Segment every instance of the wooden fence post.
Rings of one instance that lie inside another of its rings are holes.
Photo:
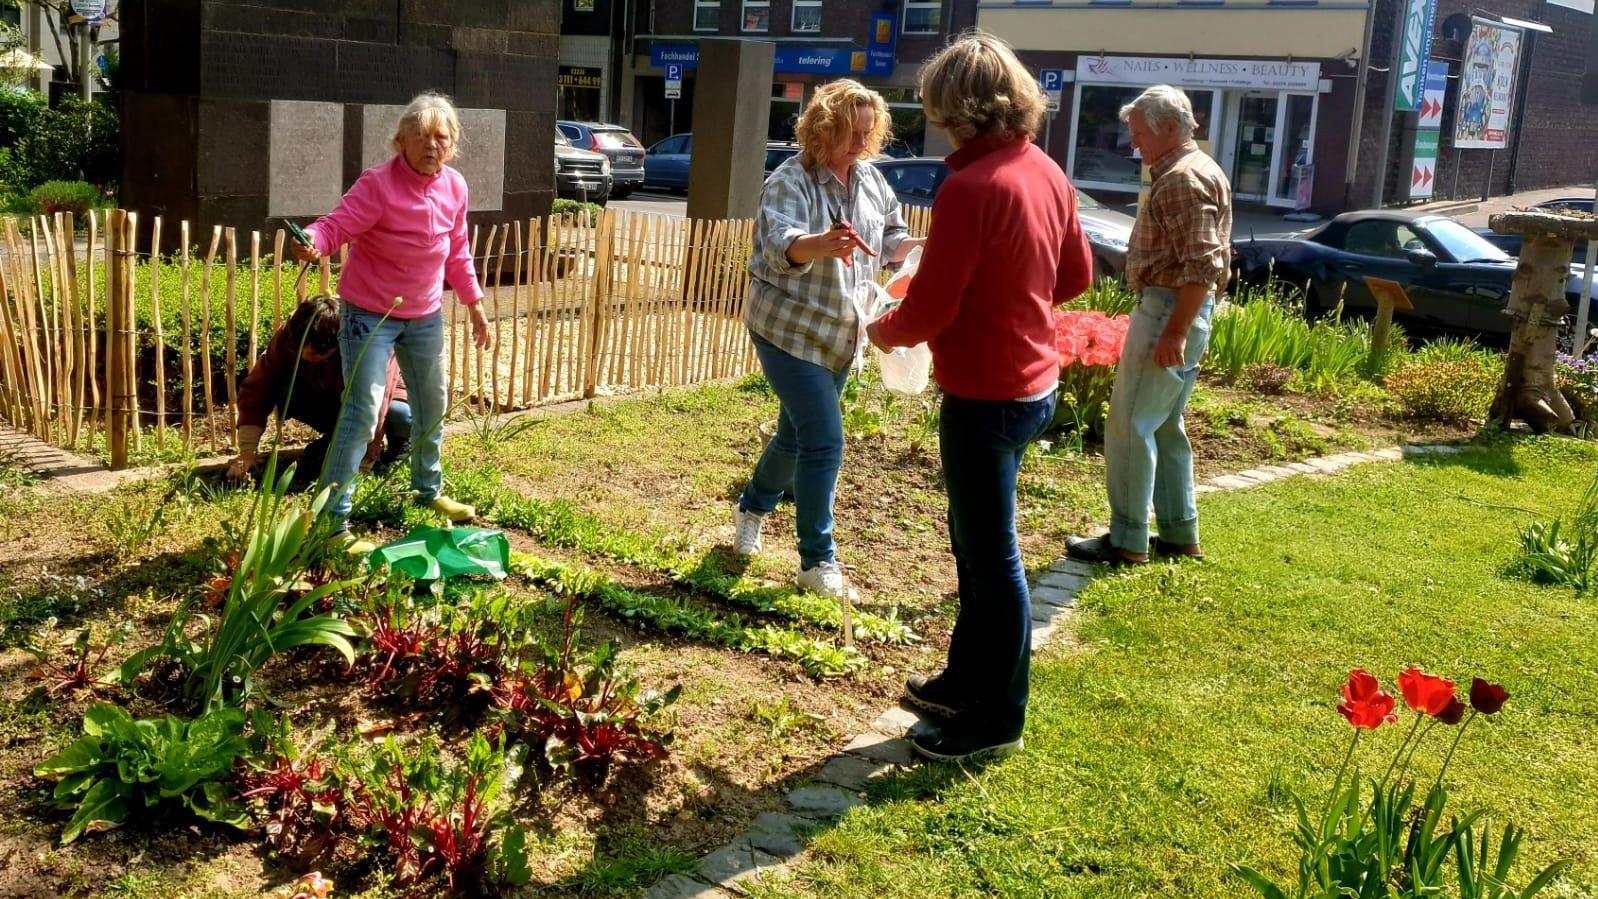
[[[584,313],[589,325],[583,335],[586,339],[580,350],[583,367],[582,394],[584,398],[592,398],[596,393],[600,352],[602,348],[611,279],[611,269],[614,259],[614,230],[615,213],[607,210],[600,214],[594,228],[593,272],[589,280],[590,290],[586,300]]]
[[[124,253],[126,214],[121,208],[109,211],[106,239],[111,268],[108,274],[107,318],[109,331],[107,376],[110,399],[108,441],[112,470],[126,469],[128,465],[133,385],[129,381],[129,335],[131,320],[125,273],[128,260]]]

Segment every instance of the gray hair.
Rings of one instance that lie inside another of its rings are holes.
[[[400,139],[408,133],[428,134],[442,127],[458,147],[460,141],[461,127],[456,107],[445,96],[432,92],[424,92],[411,100],[397,122],[391,140],[391,147],[395,153],[399,152]]]
[[[1140,111],[1151,129],[1159,130],[1168,122],[1175,121],[1184,137],[1192,137],[1197,125],[1190,100],[1181,89],[1163,84],[1150,87],[1130,103],[1119,109],[1119,120],[1128,123],[1133,110]]]

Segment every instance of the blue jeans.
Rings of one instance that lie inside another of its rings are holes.
[[[1187,335],[1183,366],[1164,368],[1153,363],[1154,346],[1176,306],[1176,291],[1152,287],[1144,289],[1139,305],[1133,312],[1115,377],[1106,424],[1105,451],[1108,497],[1111,510],[1110,543],[1135,554],[1149,551],[1149,511],[1152,503],[1161,538],[1180,545],[1199,543],[1193,488],[1192,451],[1183,423],[1183,412],[1198,378],[1199,363],[1210,341],[1213,296],[1205,300]]]
[[[411,414],[411,487],[419,501],[439,497],[442,485],[442,427],[447,408],[447,388],[444,369],[444,329],[442,313],[414,319],[387,318],[344,303],[339,338],[347,393],[322,477],[322,485],[336,485],[324,513],[339,528],[350,513],[353,488],[362,458],[374,435],[386,383],[388,360],[392,355],[397,361],[407,389]]]
[[[941,457],[948,498],[948,524],[958,579],[959,610],[951,638],[944,680],[978,716],[982,724],[1010,737],[1021,733],[1028,698],[1031,636],[1030,597],[1015,528],[1017,476],[1028,444],[1042,434],[1053,418],[1057,396],[1029,402],[979,401],[946,395],[942,402],[939,430]]]
[[[765,376],[781,402],[776,434],[766,446],[738,503],[741,510],[764,515],[772,511],[789,488],[794,494],[798,549],[803,570],[834,560],[833,509],[838,471],[841,467],[845,442],[840,399],[849,371],[833,372],[825,367],[798,359],[750,332]]]

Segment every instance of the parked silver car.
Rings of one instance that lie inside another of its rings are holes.
[[[556,193],[557,197],[597,203],[603,206],[610,199],[612,188],[612,174],[610,161],[604,154],[574,147],[569,139],[557,128],[554,135]]]
[[[631,132],[623,126],[596,122],[560,120],[556,123],[559,131],[570,140],[575,147],[601,153],[610,160],[612,177],[611,198],[623,199],[644,183],[645,148]]]

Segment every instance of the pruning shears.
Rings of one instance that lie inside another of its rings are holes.
[[[831,218],[833,229],[844,228],[848,237],[856,246],[870,257],[876,257],[880,254],[867,244],[854,228],[850,222],[842,215],[841,211],[829,204],[828,210]],[[852,265],[852,258],[845,258],[843,261],[846,266]]]

